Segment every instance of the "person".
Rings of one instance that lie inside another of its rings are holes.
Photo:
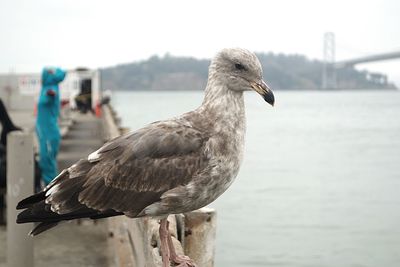
[[[44,68],[42,72],[41,82],[42,86],[39,97],[37,107],[37,113],[36,130],[39,142],[39,164],[42,174],[42,180],[46,185],[50,183],[53,178],[57,175],[57,160],[56,160],[59,149],[61,138],[58,122],[60,111],[60,93],[58,84],[63,81],[66,75],[65,71],[59,68]]]
[[[9,133],[13,131],[22,131],[22,129],[14,124],[11,119],[4,104],[2,100],[0,98],[0,122],[2,126],[2,128],[0,140],[1,145],[5,147],[7,146],[7,142],[6,140],[8,133]]]
[[[6,171],[7,163],[7,136],[10,132],[17,131],[22,131],[22,128],[14,124],[1,98],[0,100],[0,122],[1,126],[0,149],[0,225],[5,225],[5,206],[6,208],[5,196],[7,181],[7,169]],[[39,192],[41,190],[40,186],[40,182],[41,172],[35,157],[34,161],[35,181],[34,179],[35,192]]]
[[[81,88],[80,92],[75,98],[76,105],[78,110],[82,113],[85,114],[89,111],[93,112],[92,107],[92,95],[91,97],[92,89],[91,81],[90,79],[86,79],[81,82]]]
[[[1,126],[0,149],[0,225],[5,225],[5,218],[4,214],[5,206],[5,202],[6,180],[6,164],[7,157],[6,153],[7,143],[7,136],[9,132],[16,131],[22,131],[22,129],[14,124],[11,119],[4,104],[0,98],[0,122]]]

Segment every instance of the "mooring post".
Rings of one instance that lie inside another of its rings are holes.
[[[213,267],[214,265],[215,246],[216,230],[216,222],[217,218],[215,210],[210,208],[205,207],[198,210],[193,211],[185,214],[184,225],[185,223],[185,232],[184,241],[183,245],[185,254],[191,258],[198,266],[205,267]]]
[[[7,137],[7,267],[29,267],[33,266],[33,239],[27,235],[32,227],[32,223],[24,224],[16,224],[16,218],[18,213],[15,208],[17,204],[21,199],[30,195],[34,192],[34,168],[33,159],[34,155],[33,146],[33,135],[29,133],[19,132],[11,132]]]

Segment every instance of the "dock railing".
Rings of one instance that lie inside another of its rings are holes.
[[[108,218],[109,226],[109,242],[110,252],[114,260],[115,266],[148,267],[158,267],[162,266],[161,256],[159,250],[160,247],[158,230],[159,224],[158,220],[150,218],[141,218],[133,219],[123,216]],[[178,254],[184,254],[192,258],[198,267],[214,267],[216,224],[216,211],[209,208],[203,208],[198,210],[184,214],[170,215],[168,219],[170,223],[169,225],[175,247]],[[105,140],[109,140],[118,136],[122,133],[123,129],[119,126],[120,120],[110,105],[103,105],[102,121]]]

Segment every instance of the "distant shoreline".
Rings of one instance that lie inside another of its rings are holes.
[[[190,57],[178,57],[167,55],[163,57],[153,56],[146,60],[119,65],[114,66],[101,69],[101,74],[103,87],[108,89],[129,88],[137,90],[144,88],[151,90],[171,90],[175,91],[191,89],[192,90],[202,90],[207,85],[208,69],[211,60],[203,59],[198,59]],[[300,88],[319,90],[322,86],[322,71],[324,67],[324,62],[317,60],[311,60],[302,55],[289,55],[269,53],[258,53],[257,55],[263,68],[264,78],[269,85],[276,90],[304,90]],[[358,70],[353,67],[346,67],[336,70],[335,83],[339,89],[343,88],[382,89],[396,89],[395,84],[390,81],[386,74],[362,70]]]

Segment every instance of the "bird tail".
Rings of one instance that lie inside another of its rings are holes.
[[[16,208],[17,210],[21,209],[25,209],[31,207],[32,205],[45,199],[45,191],[40,191],[42,192],[37,193],[22,200],[18,203]]]
[[[41,233],[54,227],[58,225],[59,222],[43,222],[39,224],[32,229],[29,234],[31,236],[35,236]]]
[[[104,218],[113,216],[122,215],[123,213],[112,210],[100,211],[92,209],[82,204],[78,200],[78,196],[84,185],[87,172],[91,169],[91,164],[85,160],[81,160],[75,165],[74,170],[63,170],[43,191],[28,197],[20,201],[16,208],[24,210],[19,213],[16,221],[18,224],[32,222],[40,222],[30,233],[31,236],[37,235],[49,229],[54,227],[60,222],[66,220],[70,220],[82,218],[89,218],[93,219]],[[56,194],[52,194],[51,190],[56,191],[61,183],[63,188]],[[52,204],[47,203],[45,199],[51,199]],[[57,210],[57,206],[62,208],[62,212]]]
[[[30,231],[29,235],[34,236],[39,234],[45,231],[58,225],[59,221],[54,218],[54,222],[51,217],[58,217],[52,212],[47,210],[44,200],[45,198],[45,191],[36,194],[31,196],[25,199],[18,203],[17,209],[26,209],[18,214],[16,222],[20,224],[30,222],[41,222]],[[46,222],[42,220],[46,218]]]

